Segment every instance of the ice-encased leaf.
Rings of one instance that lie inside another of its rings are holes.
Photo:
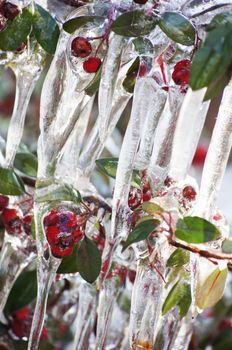
[[[26,8],[13,20],[8,20],[6,26],[3,31],[0,32],[0,49],[6,51],[11,51],[15,50],[21,46],[22,42],[27,42],[27,37],[29,34],[31,30],[32,20],[32,15],[31,11]]]
[[[225,253],[232,254],[232,240],[230,239],[225,239],[222,244],[222,251]]]
[[[19,176],[15,173],[13,169],[0,168],[0,193],[4,194],[5,195],[15,195],[13,196],[23,195],[25,192],[24,184],[23,183]]]
[[[124,242],[123,247],[123,251],[129,246],[134,243],[146,239],[156,228],[160,223],[160,221],[155,219],[148,219],[150,220],[146,220],[136,225],[135,227],[129,235],[126,241]]]
[[[164,302],[162,309],[162,314],[164,315],[172,309],[173,307],[178,306],[179,308],[179,312],[180,318],[183,318],[187,313],[191,304],[191,293],[190,284],[187,282],[183,280],[179,280],[173,287],[170,291],[167,297]]]
[[[73,186],[66,184],[61,184],[60,186],[48,193],[40,196],[37,196],[36,201],[39,203],[47,202],[62,201],[69,201],[80,204],[79,203],[81,202],[81,197],[80,192],[73,187]]]
[[[183,45],[190,46],[194,44],[195,40],[195,35],[196,35],[194,26],[192,24],[187,18],[180,14],[175,12],[165,12],[162,17],[158,23],[162,31],[170,38],[174,41],[179,43]]]
[[[154,17],[146,15],[143,11],[139,10],[133,10],[135,11],[131,11],[124,13],[117,18],[114,22],[112,26],[112,31],[113,31],[117,34],[128,37],[133,37],[142,36],[150,33],[155,27],[157,23],[157,21]]]
[[[88,23],[94,23],[98,25],[102,22],[103,22],[105,18],[100,16],[95,16],[88,15],[84,16],[81,16],[73,18],[69,20],[63,24],[63,29],[67,32],[71,34],[76,30],[81,27]]]
[[[56,49],[57,44],[60,32],[59,27],[54,18],[43,8],[40,5],[36,4],[35,6],[35,10],[33,18],[33,32],[38,42],[43,48],[44,50],[50,54],[54,54]]]
[[[182,219],[179,219],[176,226],[175,235],[177,238],[189,243],[193,243],[197,244],[204,243],[215,240],[220,237],[220,231],[213,224],[206,220],[202,218],[196,216],[192,217],[189,216]]]
[[[122,84],[125,90],[130,93],[133,93],[136,79],[139,70],[140,60],[138,56],[132,64],[128,71],[124,80],[123,79],[123,84]]]
[[[179,248],[174,251],[169,258],[166,265],[168,267],[180,267],[188,263],[189,261],[190,254],[189,252]]]
[[[24,153],[22,152],[18,153],[17,153],[15,157],[14,166],[23,173],[27,175],[32,177],[36,177],[37,173],[38,163],[37,158],[34,154],[27,152]]]
[[[144,202],[142,205],[142,209],[147,213],[150,215],[154,215],[162,213],[165,210],[162,207],[157,204],[153,202],[149,201],[150,202]]]

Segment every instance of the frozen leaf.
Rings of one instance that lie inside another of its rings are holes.
[[[195,29],[191,22],[185,17],[182,15],[178,13],[172,12],[165,12],[162,17],[158,24],[164,33],[170,38],[174,41],[187,46],[193,45],[195,41]]]
[[[225,253],[232,254],[232,240],[230,239],[225,239],[223,242],[222,247],[222,251]]]
[[[25,153],[17,153],[15,157],[14,166],[23,173],[31,177],[35,177],[37,176],[37,172],[38,162],[36,156],[31,153],[27,152]]]
[[[25,191],[24,185],[22,181],[14,171],[13,169],[0,168],[0,193],[6,195],[13,195],[15,196],[22,195],[26,192]]]
[[[161,213],[164,211],[162,207],[161,207],[157,204],[153,202],[144,202],[142,205],[142,209],[147,213],[150,215],[153,215]]]
[[[222,267],[222,269],[220,265],[216,265],[204,258],[200,258],[200,267],[197,272],[195,292],[195,301],[197,306],[201,309],[207,308],[212,306],[216,304],[220,300],[223,295],[228,271],[226,266]]]
[[[219,238],[220,237],[220,233],[219,231],[213,224],[206,220],[202,218],[198,217],[192,217],[188,216],[190,217],[186,217],[183,219],[179,219],[177,223],[176,228],[175,235],[177,238],[189,243],[193,243],[198,244],[207,242],[215,240]]]
[[[144,14],[144,12],[139,10],[124,13],[117,18],[114,22],[112,26],[112,31],[116,33],[117,34],[128,37],[133,37],[142,36],[150,33],[155,27],[157,23],[157,21],[154,17],[150,16]]]
[[[79,28],[83,26],[88,23],[93,23],[97,25],[101,24],[101,22],[103,22],[105,18],[100,16],[89,16],[85,15],[87,16],[80,16],[69,20],[63,24],[63,29],[67,32],[71,34],[72,33]]]
[[[185,281],[179,280],[173,287],[169,293],[165,301],[164,302],[162,309],[162,314],[164,315],[177,305],[179,308],[179,312],[180,318],[183,318],[187,313],[191,304],[191,291],[190,284]]]
[[[166,266],[169,267],[180,267],[188,263],[189,261],[190,254],[189,252],[182,249],[176,249],[171,255],[168,260]]]
[[[42,47],[44,50],[50,54],[54,54],[56,49],[57,44],[60,32],[59,27],[54,18],[44,9],[39,5],[37,3],[35,6],[35,11],[33,21],[33,32],[38,42]]]
[[[32,20],[32,14],[28,9],[24,9],[21,14],[20,14],[15,18],[12,20],[8,20],[6,26],[3,31],[0,32],[0,50],[11,51],[18,49],[22,43],[27,41],[27,37],[29,34],[31,30]]]
[[[231,78],[231,73],[229,68],[223,75],[219,77],[211,83],[209,85],[207,88],[207,90],[204,97],[204,101],[210,100],[211,99],[219,95],[222,90],[227,86]]]
[[[76,203],[80,203],[81,201],[81,196],[78,190],[77,190],[73,187],[71,185],[65,184],[63,184],[59,186],[59,187],[47,194],[37,197],[36,201],[39,203],[47,202],[62,201],[70,201]]]
[[[150,220],[146,220],[138,224],[132,231],[129,235],[126,241],[124,242],[123,247],[123,251],[129,246],[134,243],[146,239],[156,228],[159,225],[160,221],[155,219],[148,219]]]
[[[20,275],[17,279],[10,293],[5,307],[5,311],[8,313],[12,313],[12,312],[20,309],[32,302],[36,297],[37,291],[37,283],[36,270],[32,270],[34,271],[27,271],[20,274]]]
[[[152,54],[154,52],[154,48],[152,42],[147,38],[142,37],[138,37],[134,39],[133,40],[132,42],[134,46],[136,51],[141,55],[145,55]]]
[[[100,83],[102,70],[102,65],[98,70],[93,79],[88,85],[85,89],[86,94],[92,96],[98,91]]]
[[[139,57],[137,57],[134,62],[133,62],[126,75],[125,79],[124,79],[122,84],[125,90],[130,93],[133,93],[134,89],[135,83],[139,69],[140,64],[140,60]]]

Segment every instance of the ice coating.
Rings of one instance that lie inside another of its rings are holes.
[[[204,165],[201,183],[200,190],[196,207],[196,214],[210,219],[213,215],[222,180],[230,153],[232,142],[232,113],[231,109],[232,97],[232,81],[230,81],[224,91],[218,114],[209,147],[205,163]]]
[[[203,102],[202,103],[206,89],[205,88],[197,91],[193,91],[189,88],[182,105],[181,108],[174,136],[169,171],[170,176],[177,180],[181,180],[185,178],[187,174],[191,164],[199,139],[203,128],[209,105],[209,101]],[[189,130],[188,138],[186,138],[186,130]]]

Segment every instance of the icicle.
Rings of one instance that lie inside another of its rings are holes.
[[[190,87],[184,99],[180,112],[174,136],[173,145],[170,163],[169,175],[176,180],[180,180],[184,179],[188,172],[198,143],[205,120],[209,105],[209,101],[202,103],[206,88],[193,92]],[[186,130],[188,130],[188,137],[186,137]]]
[[[169,88],[168,98],[166,101],[165,107],[162,114],[157,127],[155,134],[152,154],[149,166],[149,176],[155,175],[156,176],[160,174],[157,174],[159,167],[162,169],[162,173],[167,174],[169,162],[170,161],[173,139],[174,133],[176,126],[178,116],[183,99],[184,95],[179,92],[179,86],[178,89]]]
[[[22,138],[26,113],[30,98],[33,91],[36,83],[40,75],[41,70],[42,66],[32,66],[33,60],[30,66],[25,67],[22,65],[18,67],[17,66],[13,68],[16,78],[16,92],[15,99],[14,108],[9,127],[7,136],[6,151],[6,162],[8,168],[13,166],[15,156]]]
[[[192,317],[190,312],[189,312],[186,317],[182,319],[181,324],[181,326],[177,337],[176,338],[173,348],[173,350],[186,350],[189,348],[189,344],[191,339],[193,327],[193,322]]]
[[[110,41],[109,47],[105,58],[103,64],[100,84],[98,96],[99,116],[98,114],[99,122],[99,128],[98,130],[100,139],[103,143],[105,139],[105,133],[106,135],[110,116],[113,97],[115,86],[116,81],[118,73],[118,69],[120,65],[121,52],[123,47],[124,37],[117,35],[112,33],[109,39]]]
[[[97,301],[98,297],[96,287],[89,284],[82,280],[79,287],[79,303],[77,316],[75,321],[75,329],[76,329],[74,342],[73,346],[73,350],[85,349],[89,349],[89,340],[91,333],[93,330],[94,324],[97,314]]]
[[[208,219],[212,216],[216,203],[222,180],[230,152],[232,143],[232,112],[231,108],[232,100],[232,80],[224,90],[224,91],[218,115],[212,136],[205,163],[202,176],[201,184],[196,206],[196,215],[202,216]]]
[[[118,75],[115,89],[115,93],[113,97],[112,104],[109,121],[108,128],[104,135],[104,139],[100,140],[99,133],[100,122],[98,118],[87,141],[87,143],[82,152],[79,161],[79,166],[84,172],[87,178],[91,173],[95,165],[95,161],[100,155],[104,147],[106,141],[109,135],[111,134],[115,127],[129,100],[132,95],[124,90],[122,83],[125,78],[127,72],[133,61],[131,60],[121,67],[118,73]]]

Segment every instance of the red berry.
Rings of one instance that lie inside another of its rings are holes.
[[[84,62],[83,63],[83,68],[85,71],[85,72],[89,73],[93,73],[97,72],[100,67],[101,63],[101,59],[97,57],[90,57],[89,59]]]
[[[6,230],[8,233],[9,234],[20,234],[22,231],[22,222],[19,216],[19,215],[15,209],[7,208],[5,208],[2,213],[1,218]]]
[[[142,195],[141,191],[133,187],[132,186],[129,193],[128,204],[130,208],[130,209],[134,210],[135,209],[141,204],[142,200]]]
[[[182,193],[184,198],[185,198],[191,201],[191,200],[195,200],[196,194],[196,193],[195,189],[191,186],[187,186],[183,189]]]
[[[91,54],[92,50],[92,47],[90,43],[86,38],[82,37],[75,37],[77,38],[73,39],[71,46],[72,54],[73,55],[77,57],[83,58],[87,57]]]
[[[202,146],[198,146],[194,156],[192,164],[196,166],[203,166],[204,164],[207,153],[207,147]]]
[[[168,175],[164,181],[164,185],[167,187],[170,187],[174,182],[174,180],[170,177]]]
[[[0,15],[0,32],[4,29],[6,24],[7,20],[1,13]]]
[[[9,198],[7,196],[1,195],[0,196],[0,211],[1,211],[8,206],[9,202]]]
[[[4,3],[1,9],[1,12],[5,18],[9,19],[13,20],[20,12],[20,10],[18,6],[9,2],[5,2],[7,3]]]
[[[31,214],[27,214],[29,215],[24,216],[22,220],[23,224],[23,226],[24,230],[27,235],[31,235],[31,226],[33,215]]]
[[[142,5],[146,4],[148,0],[134,0],[135,3]]]
[[[172,78],[176,85],[185,85],[189,83],[190,64],[190,61],[186,59],[186,60],[179,61],[174,67],[174,70],[172,74]]]

